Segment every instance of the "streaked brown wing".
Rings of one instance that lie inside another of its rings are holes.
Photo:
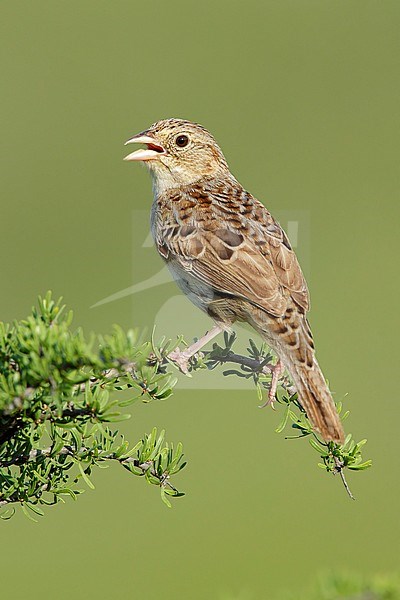
[[[306,311],[309,310],[310,304],[309,294],[307,285],[296,255],[291,246],[286,234],[278,223],[273,219],[268,211],[263,207],[270,220],[267,226],[261,228],[261,236],[267,232],[266,238],[268,246],[268,250],[274,270],[280,283],[289,293],[292,299],[301,307]]]
[[[209,284],[217,291],[239,296],[259,306],[271,314],[277,316],[283,315],[291,298],[307,311],[308,305],[308,293],[305,281],[295,255],[283,231],[277,223],[273,222],[267,210],[263,207],[269,218],[264,227],[260,223],[252,232],[251,227],[245,230],[231,229],[225,225],[218,228],[218,219],[212,222],[176,227],[164,240],[175,259],[179,261],[182,268]],[[268,225],[271,231],[265,230]]]

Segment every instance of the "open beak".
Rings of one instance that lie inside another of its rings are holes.
[[[158,159],[161,154],[165,154],[165,149],[160,145],[156,141],[153,137],[145,133],[141,133],[129,139],[125,144],[125,145],[133,143],[145,144],[147,147],[147,149],[140,149],[133,152],[127,155],[124,159],[126,161],[147,161],[151,160]]]

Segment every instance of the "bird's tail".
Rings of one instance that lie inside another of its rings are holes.
[[[248,317],[248,322],[254,327],[277,354],[289,373],[297,390],[299,401],[316,431],[318,431],[326,442],[331,441],[339,443],[344,443],[344,431],[334,402],[316,358],[311,330],[303,311],[297,310],[288,311],[288,318],[278,318],[269,316],[263,311],[252,310]]]
[[[333,441],[339,443],[344,443],[344,431],[335,405],[321,370],[314,356],[313,363],[311,367],[299,363],[282,356],[283,361],[288,370],[297,390],[299,401],[303,407],[314,428],[321,434],[325,441]]]

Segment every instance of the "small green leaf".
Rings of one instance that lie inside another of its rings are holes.
[[[276,433],[281,433],[285,428],[287,424],[289,416],[290,408],[289,410],[289,405],[288,405],[286,410],[285,411],[284,416],[281,422],[277,428],[275,430]]]
[[[325,451],[313,438],[310,438],[309,441],[310,445],[319,453],[324,455]]]
[[[21,505],[22,511],[29,520],[36,523],[38,522],[29,512],[27,508],[23,502]]]
[[[40,516],[44,516],[44,512],[36,505],[30,502],[26,502],[25,505],[26,506],[32,511],[35,513]]]
[[[78,467],[80,471],[82,477],[85,482],[90,489],[95,489],[95,487],[94,485],[89,478],[87,474],[84,470],[81,463],[79,461],[78,463]]]
[[[172,508],[172,504],[171,503],[167,497],[164,487],[161,487],[161,498],[164,503],[168,508]]]

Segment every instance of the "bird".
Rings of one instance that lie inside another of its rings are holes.
[[[242,187],[231,172],[222,150],[211,133],[201,125],[184,119],[171,118],[157,121],[147,129],[129,138],[126,144],[141,144],[146,146],[127,155],[123,160],[143,162],[152,175],[153,195],[150,223],[156,248],[179,286],[192,302],[214,321],[214,326],[200,339],[184,350],[177,349],[168,356],[185,372],[190,359],[218,334],[231,328],[235,322],[245,322],[255,329],[278,357],[273,369],[269,400],[274,401],[279,378],[286,368],[294,383],[300,403],[310,420],[314,430],[327,442],[344,443],[344,433],[336,407],[315,355],[313,337],[307,317],[310,304],[308,287],[295,253],[284,230],[263,204]]]

